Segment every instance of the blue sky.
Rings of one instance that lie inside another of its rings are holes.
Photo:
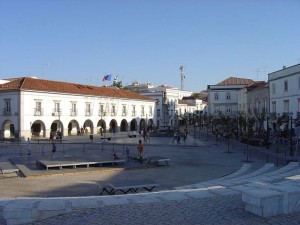
[[[184,65],[185,71],[184,89],[195,92],[206,89],[207,84],[214,84],[231,76],[263,80],[267,80],[267,74],[281,69],[283,65],[290,66],[300,63],[300,0],[162,0],[31,0],[0,0],[0,78],[27,76],[35,76],[46,79],[103,86],[102,77],[106,74],[118,75],[125,85],[136,80],[140,82],[150,82],[155,85],[165,84],[180,88],[180,65]],[[112,82],[105,82],[108,86]]]

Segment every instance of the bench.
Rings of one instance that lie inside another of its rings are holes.
[[[245,210],[264,218],[272,216],[275,216],[283,214],[287,214],[296,212],[300,212],[300,205],[298,201],[300,197],[300,182],[280,182],[273,184],[265,185],[261,185],[257,184],[251,188],[242,192],[242,201],[245,202]]]
[[[152,156],[148,157],[147,165],[148,164],[153,164],[157,166],[163,165],[160,163],[166,163],[164,164],[169,165],[169,163],[167,163],[171,160],[168,158],[167,158],[159,156]]]
[[[158,183],[152,180],[128,180],[124,181],[120,181],[103,184],[98,185],[97,188],[102,192],[98,193],[101,195],[105,193],[106,193],[110,195],[117,194],[115,193],[120,192],[123,194],[132,193],[136,193],[139,191],[144,190],[150,192],[156,187],[160,186],[159,185]]]
[[[106,141],[110,141],[111,139],[111,137],[101,137],[101,140]]]
[[[4,179],[6,174],[10,174],[14,176],[12,177],[18,177],[19,171],[19,169],[14,165],[8,162],[1,162],[0,165],[0,171],[2,175],[2,179],[3,177]]]

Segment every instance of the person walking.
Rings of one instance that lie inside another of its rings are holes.
[[[56,146],[54,142],[53,142],[51,154],[51,157],[53,160],[54,154],[56,151]]]
[[[29,138],[27,140],[27,151],[28,151],[27,155],[31,155],[31,142]]]
[[[175,139],[177,142],[178,136],[177,138],[178,134],[178,130],[177,129],[174,131],[174,135],[172,143],[174,143]]]
[[[142,140],[139,140],[138,147],[137,146],[138,152],[138,160],[141,162],[143,162],[142,155],[144,147],[143,148]]]
[[[186,127],[184,130],[184,138],[183,136],[184,140],[184,144],[185,143],[188,133]]]

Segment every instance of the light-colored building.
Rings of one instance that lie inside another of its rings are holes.
[[[207,87],[208,99],[208,113],[212,115],[218,115],[220,114],[232,116],[230,115],[236,115],[238,111],[238,96],[239,90],[245,87],[246,86],[254,83],[254,81],[250,79],[231,77],[230,77],[214,85],[208,85]]]
[[[268,74],[269,89],[270,101],[270,107],[271,117],[274,121],[279,116],[286,116],[291,117],[294,119],[300,119],[300,64],[289,67],[284,67],[281,70]]]
[[[255,116],[255,113],[259,114],[263,112],[268,114],[269,102],[269,96],[268,85],[266,82],[262,81],[257,81],[254,83],[246,86],[238,91],[238,112],[241,114],[248,116]]]
[[[182,98],[191,96],[192,92],[183,90],[165,85],[162,85],[157,87],[151,88],[146,92],[142,92],[141,94],[156,100],[156,111],[155,115],[156,121],[156,127],[160,129],[172,129],[180,124],[180,122],[183,118],[180,116],[189,110],[186,104],[183,105],[178,101],[183,99]],[[181,109],[181,113],[180,112]]]
[[[32,136],[43,137],[50,137],[50,132],[61,131],[64,136],[73,135],[77,135],[77,132],[83,128],[84,134],[95,134],[101,132],[119,132],[138,131],[149,125],[153,125],[155,106],[155,101],[152,99],[132,91],[118,89],[110,87],[101,87],[48,80],[26,77],[21,78],[7,79],[2,80],[0,87],[0,104],[3,110],[0,120],[1,129],[0,134],[0,138],[18,137],[25,139]]]
[[[127,85],[125,88],[128,90],[134,91],[136,92],[140,92],[138,93],[147,91],[151,88],[155,88],[154,87],[150,82],[145,83],[141,83],[137,81],[133,81],[131,85]]]

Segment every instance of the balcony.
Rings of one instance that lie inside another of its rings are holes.
[[[92,116],[92,111],[85,111],[85,116]]]
[[[34,111],[34,116],[43,116],[44,114],[44,112],[43,114],[44,110],[40,108],[35,108]]]
[[[132,116],[136,116],[136,112],[132,112]]]
[[[70,112],[70,116],[77,116],[78,114],[78,110],[76,109],[77,110],[71,109]]]
[[[98,113],[99,116],[101,117],[106,116],[106,113],[105,112],[100,110]]]
[[[3,115],[7,116],[11,115],[11,110],[9,109],[4,108],[3,111]]]
[[[276,112],[271,112],[273,113],[269,113],[269,118],[272,120],[276,120],[277,119],[277,115]]]
[[[60,116],[61,114],[61,112],[59,108],[58,110],[54,110],[52,114],[52,116]]]
[[[127,112],[125,111],[123,111],[122,114],[122,116],[127,116]]]

